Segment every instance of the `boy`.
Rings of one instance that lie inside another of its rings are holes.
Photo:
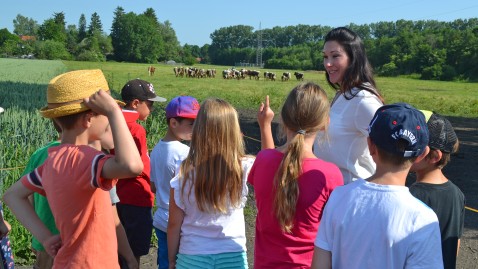
[[[154,195],[151,190],[150,181],[150,161],[147,146],[146,131],[136,120],[145,121],[151,112],[154,101],[162,102],[167,100],[156,95],[152,84],[146,81],[138,79],[134,79],[126,83],[121,91],[122,100],[127,104],[124,106],[123,113],[129,130],[135,142],[143,163],[144,168],[140,175],[118,182],[117,187],[117,191],[120,201],[117,205],[118,214],[126,232],[130,246],[139,264],[140,262],[140,257],[148,254],[152,235],[152,209],[154,201]]]
[[[58,234],[59,232],[55,224],[55,221],[46,197],[34,192],[32,199],[34,210],[44,224],[50,231],[53,234]],[[48,149],[60,145],[61,133],[61,127],[52,120],[53,125],[59,136],[58,140],[52,141],[43,147],[36,150],[31,156],[22,174],[23,175],[27,175],[44,162],[48,155]],[[48,254],[40,242],[34,237],[32,239],[32,248],[34,251],[36,258],[33,268],[38,269],[48,269],[53,267],[53,257]]]
[[[134,150],[135,146],[117,103],[108,93],[108,84],[101,70],[78,70],[59,75],[50,81],[47,91],[48,105],[39,111],[43,117],[52,118],[59,124],[62,130],[61,145],[49,149],[47,158],[43,164],[11,186],[5,194],[4,200],[18,220],[41,242],[48,254],[55,256],[54,268],[119,268],[118,263],[117,246],[113,213],[108,191],[116,184],[117,179],[135,176],[142,171],[143,167],[138,151]],[[34,191],[47,196],[60,235],[53,235],[38,217],[28,199]],[[116,155],[106,155],[88,145],[90,143],[101,138],[110,125],[116,149]]]
[[[426,122],[423,114],[408,104],[398,103],[379,107],[369,126],[368,147],[377,167],[375,174],[366,180],[360,179],[350,184],[335,189],[326,205],[316,240],[312,268],[431,268],[436,269],[443,268],[438,221],[435,212],[410,194],[405,182],[412,163],[421,161],[428,152],[428,132]]]
[[[444,268],[456,268],[456,260],[460,244],[460,238],[463,234],[465,206],[465,199],[464,195],[458,187],[446,178],[442,171],[450,159],[450,155],[457,151],[459,143],[455,132],[449,121],[441,115],[427,111],[422,111],[426,115],[429,132],[429,143],[430,153],[421,161],[412,166],[411,171],[415,172],[418,180],[410,187],[410,191],[414,196],[422,201],[434,210],[438,217],[441,235],[441,243]]]
[[[169,212],[169,207],[170,181],[176,174],[176,169],[178,169],[180,164],[187,156],[189,152],[189,147],[180,141],[190,141],[192,134],[192,128],[200,106],[198,102],[195,98],[188,96],[180,96],[172,99],[166,107],[166,115],[168,127],[165,137],[159,141],[152,151],[151,156],[151,190],[156,193],[157,209],[154,215],[153,224],[158,240],[158,252],[157,259],[158,269],[166,269],[169,267],[167,247],[167,231]]]

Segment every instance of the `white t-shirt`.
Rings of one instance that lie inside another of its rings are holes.
[[[151,152],[151,181],[156,185],[156,201],[157,209],[154,214],[153,219],[153,226],[164,232],[167,232],[167,228],[169,215],[170,180],[176,175],[176,171],[179,171],[179,167],[181,163],[187,156],[189,152],[189,147],[186,145],[178,141],[169,141],[167,142],[160,140]]]
[[[354,88],[351,93],[357,95],[350,100],[347,100],[342,93],[331,107],[330,114],[330,124],[327,133],[321,132],[320,131],[314,144],[314,154],[319,158],[337,165],[343,174],[344,184],[347,184],[359,178],[369,178],[375,171],[375,164],[369,153],[367,142],[368,132],[368,127],[376,111],[382,104],[379,98],[366,90],[359,90]]]
[[[332,253],[332,268],[386,268],[390,269],[415,268],[425,268],[436,269],[443,268],[440,231],[437,217],[433,210],[411,195],[407,187],[403,186],[382,185],[369,182],[360,179],[352,183],[336,188],[332,193],[326,205],[314,245]]]
[[[174,190],[175,202],[185,213],[184,219],[181,228],[181,233],[179,249],[179,253],[192,255],[205,254],[214,254],[232,252],[241,252],[246,250],[245,224],[243,210],[247,199],[248,189],[246,184],[248,175],[255,159],[251,157],[247,157],[242,160],[243,174],[243,183],[242,201],[239,208],[230,208],[228,214],[215,214],[203,212],[198,209],[195,196],[193,191],[188,195],[190,180],[185,187],[185,196],[181,195],[181,189],[183,180],[177,176],[171,180],[171,186]]]

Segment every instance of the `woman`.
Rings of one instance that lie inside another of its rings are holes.
[[[368,126],[375,112],[384,102],[376,87],[371,66],[367,58],[362,40],[355,32],[343,27],[332,29],[326,36],[323,51],[323,61],[326,72],[327,81],[337,91],[331,105],[330,116],[330,125],[327,133],[323,132],[318,134],[314,147],[314,154],[323,160],[331,162],[337,165],[343,174],[344,183],[347,184],[359,178],[367,179],[375,172],[375,165],[369,153],[367,144]]]

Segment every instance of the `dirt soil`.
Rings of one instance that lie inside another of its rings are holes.
[[[469,269],[478,268],[478,119],[474,119],[457,117],[448,117],[454,127],[460,142],[460,151],[452,157],[452,161],[444,168],[445,175],[457,185],[464,192],[466,199],[466,206],[470,209],[466,209],[464,234],[461,239],[461,246],[457,263],[457,268],[462,269]],[[260,136],[259,129],[256,119],[256,110],[239,110],[241,128],[245,138],[247,153],[256,155],[260,148]],[[255,217],[254,214],[255,210],[253,194],[248,201],[249,205],[252,209],[252,213],[246,214],[246,230],[249,267],[252,268],[255,230],[254,232]],[[152,247],[149,255],[141,257],[141,268],[146,269],[151,269],[156,268],[156,257],[157,249]],[[412,174],[407,181],[409,183],[415,181]],[[276,133],[277,125],[277,121],[275,121],[273,133]],[[28,268],[26,267],[16,267],[19,268]],[[276,144],[280,143],[276,140]]]

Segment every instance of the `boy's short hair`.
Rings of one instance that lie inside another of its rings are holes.
[[[89,108],[83,104],[83,99],[89,97],[96,92],[100,90],[109,91],[109,86],[101,70],[97,69],[93,70],[78,70],[64,73],[52,79],[49,83],[47,89],[47,106],[40,109],[40,114],[46,118],[56,118],[75,114],[89,110]],[[117,100],[118,104],[123,105],[125,104]]]
[[[369,126],[369,136],[371,140],[377,147],[383,151],[396,156],[400,159],[407,160],[418,156],[422,154],[428,144],[429,139],[429,135],[425,117],[423,113],[406,103],[394,103],[396,104],[387,105],[380,107],[376,112]]]
[[[172,99],[168,104],[166,108],[166,119],[177,118],[183,118],[196,119],[200,106],[198,102],[194,97],[188,96],[179,96]]]
[[[427,125],[429,130],[429,144],[428,144],[431,149],[438,150],[442,151],[442,158],[435,165],[440,168],[442,168],[449,162],[451,154],[457,152],[459,143],[457,136],[449,120],[443,116],[437,113],[429,111],[423,110],[422,111],[425,115],[427,121]]]
[[[162,97],[157,96],[154,89],[153,84],[141,79],[134,79],[127,82],[123,87],[121,91],[121,97],[124,102],[128,103],[136,99],[143,101],[150,101],[163,102],[167,100]]]

